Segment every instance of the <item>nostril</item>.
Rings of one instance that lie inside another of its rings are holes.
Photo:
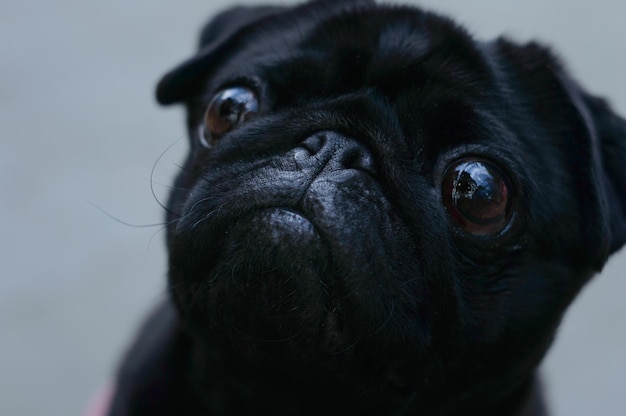
[[[348,150],[344,152],[341,160],[341,164],[343,168],[350,169],[355,169],[360,170],[371,173],[375,172],[375,165],[371,154],[359,146],[357,147],[352,147]]]
[[[306,149],[312,156],[320,152],[324,145],[326,141],[326,136],[321,134],[317,134],[307,138],[307,139],[302,142],[302,147]]]
[[[294,152],[295,157],[298,168],[313,166],[325,167],[330,170],[358,170],[370,174],[376,174],[375,162],[373,156],[370,151],[363,143],[331,131],[329,132],[320,132],[310,136],[300,142]]]

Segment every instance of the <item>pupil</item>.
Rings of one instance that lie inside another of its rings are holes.
[[[507,200],[507,187],[501,176],[496,170],[476,161],[459,164],[456,168],[457,178],[453,191],[452,200],[457,209],[471,222],[478,225],[488,225],[498,223],[505,219]]]
[[[224,101],[220,107],[220,116],[228,122],[232,124],[236,124],[239,121],[241,113],[245,110],[245,102],[237,102],[235,98],[229,97]]]
[[[239,124],[248,120],[254,116],[258,111],[259,104],[254,92],[246,88],[240,87],[234,87],[223,90],[217,94],[210,104],[205,117],[205,136],[210,142],[214,142],[223,134],[229,131]]]

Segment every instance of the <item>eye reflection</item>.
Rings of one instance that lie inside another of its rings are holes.
[[[254,117],[259,112],[259,101],[254,91],[245,87],[231,87],[219,91],[214,97],[208,107],[204,119],[204,138],[208,144],[213,144],[225,133],[233,129],[238,125],[247,121]]]
[[[511,217],[510,189],[508,181],[502,172],[493,164],[481,159],[467,158],[453,163],[446,171],[442,187],[443,198],[445,207],[454,221],[468,233],[476,235],[492,235],[501,231],[507,224]]]

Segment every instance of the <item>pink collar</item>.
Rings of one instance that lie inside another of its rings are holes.
[[[90,402],[83,416],[107,416],[109,409],[113,396],[115,389],[111,386],[109,386],[99,391],[99,392]]]

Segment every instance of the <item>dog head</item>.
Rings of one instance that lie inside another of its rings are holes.
[[[170,291],[189,332],[202,344],[215,368],[222,362],[232,377],[255,373],[282,380],[284,390],[302,380],[342,397],[356,398],[369,409],[387,409],[421,403],[420,408],[456,408],[509,395],[529,379],[548,347],[564,311],[582,286],[626,240],[626,124],[603,101],[584,92],[546,48],[534,43],[520,45],[503,38],[479,43],[450,20],[415,8],[379,6],[367,1],[315,1],[296,7],[241,7],[219,14],[203,31],[198,54],[166,75],[157,88],[161,104],[186,103],[191,147],[169,200]]]

